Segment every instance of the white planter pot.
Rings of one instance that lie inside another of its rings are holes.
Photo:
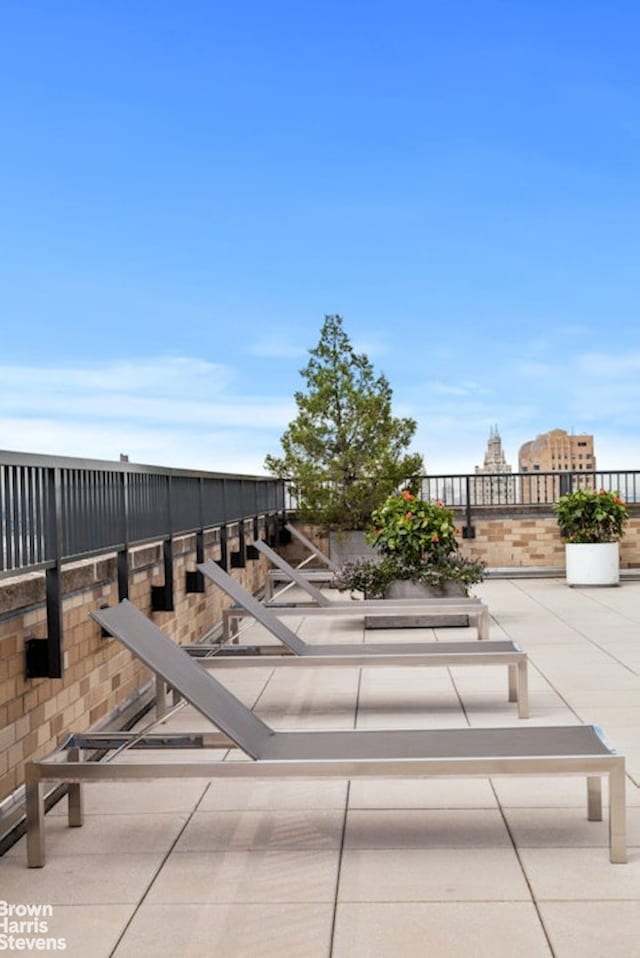
[[[615,586],[619,584],[619,543],[614,541],[609,543],[569,543],[565,544],[566,570],[566,583],[571,586]]]

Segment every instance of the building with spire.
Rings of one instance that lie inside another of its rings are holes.
[[[483,465],[475,467],[475,478],[471,480],[471,503],[475,505],[485,505],[514,503],[516,499],[515,477],[509,475],[512,471],[511,466],[507,463],[497,425],[491,428]]]

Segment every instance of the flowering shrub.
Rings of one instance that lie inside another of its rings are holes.
[[[482,580],[485,566],[481,561],[462,557],[459,553],[458,530],[455,523],[453,511],[440,502],[432,503],[421,500],[407,489],[401,493],[389,497],[371,515],[372,528],[366,534],[367,541],[379,551],[381,558],[377,560],[361,560],[345,565],[336,579],[337,587],[342,590],[360,591],[372,597],[384,596],[387,587],[392,580],[408,580],[442,588],[450,581],[460,582],[466,590],[469,585]]]
[[[557,518],[562,537],[568,543],[602,543],[619,541],[625,535],[625,526],[629,516],[628,507],[617,492],[580,488],[561,497],[553,508]]]
[[[402,556],[405,562],[419,564],[429,559],[437,559],[448,555],[458,549],[453,511],[445,507],[442,502],[431,503],[420,499],[405,489],[401,494],[390,497],[370,515],[373,527],[367,534],[367,541],[379,550],[382,555]]]

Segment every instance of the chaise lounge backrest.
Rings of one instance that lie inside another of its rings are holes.
[[[288,648],[297,655],[303,655],[308,649],[308,644],[302,640],[290,629],[267,607],[263,605],[213,560],[209,560],[198,565],[198,570],[217,584],[236,604],[250,614],[263,625]]]
[[[266,543],[260,540],[256,540],[252,545],[267,558],[294,582],[310,595],[318,605],[323,606],[330,607],[332,604],[331,600],[326,596],[312,583],[308,580],[303,571],[293,567],[288,563]]]
[[[167,636],[126,598],[118,606],[92,611],[90,616],[112,635],[116,637],[136,656],[170,685],[178,688],[183,697],[248,755],[255,759],[259,757],[262,745],[274,732],[232,695],[219,682]]]
[[[332,571],[336,573],[340,573],[340,568],[336,563],[323,553],[301,532],[292,524],[286,523],[285,528],[288,532],[300,541],[309,551],[313,555],[317,557]]]

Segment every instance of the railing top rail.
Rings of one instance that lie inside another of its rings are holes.
[[[215,471],[186,469],[112,460],[99,460],[71,457],[64,457],[0,450],[0,465],[23,466],[46,468],[53,468],[131,473],[155,474],[196,478],[200,477],[207,478],[235,480],[249,480],[253,482],[278,482],[273,476],[259,475],[241,475]]]

